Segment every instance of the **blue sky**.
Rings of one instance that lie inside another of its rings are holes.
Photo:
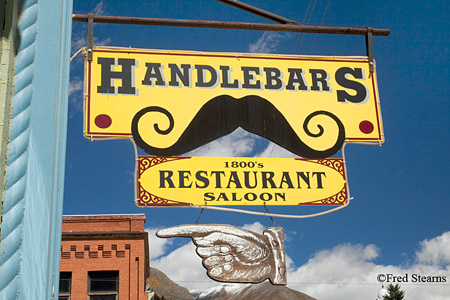
[[[318,25],[347,26],[386,28],[392,31],[390,37],[374,37],[374,54],[377,64],[377,76],[386,141],[383,146],[351,145],[346,146],[347,169],[351,195],[354,199],[348,207],[338,212],[317,218],[300,220],[275,218],[276,226],[283,226],[287,236],[286,251],[291,260],[289,285],[320,299],[344,299],[349,295],[359,299],[375,297],[380,287],[376,277],[379,272],[401,274],[417,272],[426,276],[447,275],[447,283],[430,285],[404,284],[408,299],[418,299],[422,290],[433,294],[432,299],[444,299],[450,292],[450,241],[449,152],[450,50],[450,33],[449,1],[348,1],[248,0],[247,3],[297,21]],[[193,209],[138,209],[133,202],[134,151],[130,141],[87,141],[82,134],[82,100],[83,58],[77,57],[71,64],[70,99],[65,184],[64,214],[117,214],[146,213],[148,230],[176,225],[194,223],[201,211]],[[364,36],[324,35],[207,29],[95,24],[94,28],[95,44],[139,48],[231,52],[265,52],[287,54],[340,56],[365,55]],[[74,13],[86,14],[90,12],[107,15],[253,22],[271,22],[214,0],[104,1],[74,1]],[[187,239],[159,240],[154,239],[152,263],[189,288],[206,287],[217,284],[207,278]],[[273,145],[241,130],[194,151],[194,155],[251,156],[262,152],[270,153]],[[260,229],[273,225],[269,218],[207,210],[201,215],[200,224],[218,223]],[[86,45],[87,23],[73,23],[72,53]],[[327,208],[288,207],[269,209],[277,213],[305,214]],[[191,273],[190,281],[180,275],[183,261],[176,260],[176,253],[182,256],[192,255],[192,266],[184,260]],[[283,150],[275,147],[271,156],[290,156]]]

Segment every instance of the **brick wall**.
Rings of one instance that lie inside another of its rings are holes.
[[[144,229],[145,215],[132,215],[120,216],[115,215],[111,216],[77,216],[63,217],[63,234],[61,252],[61,272],[72,272],[71,300],[85,300],[88,292],[88,271],[119,271],[119,300],[132,299],[142,300],[147,299],[145,291],[145,280],[149,273],[148,260],[148,237]]]

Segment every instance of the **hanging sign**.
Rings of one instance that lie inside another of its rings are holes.
[[[192,52],[95,47],[93,51],[93,61],[86,60],[85,135],[89,137],[117,137],[132,136],[139,147],[149,154],[163,156],[174,156],[182,154],[230,133],[239,127],[261,136],[302,157],[313,158],[326,158],[339,151],[344,142],[381,144],[384,140],[378,97],[376,74],[369,72],[369,63],[367,57],[334,57]]]
[[[139,156],[139,163],[138,188],[139,198],[137,202],[138,207],[161,206],[218,205],[222,206],[233,205],[245,205],[249,206],[262,205],[282,206],[291,205],[344,205],[348,200],[348,192],[343,159],[321,159],[317,160],[307,159],[281,158],[231,158],[209,157],[167,157]]]
[[[265,229],[262,234],[257,233],[230,225],[212,224],[198,225],[189,224],[170,227],[158,230],[155,234],[160,238],[183,237],[191,237],[193,242],[196,246],[196,252],[202,259],[202,264],[207,270],[207,275],[214,280],[221,282],[252,283],[258,283],[268,279],[274,284],[279,285],[285,285],[287,282],[285,250],[284,247],[284,231],[282,227],[270,227]]]

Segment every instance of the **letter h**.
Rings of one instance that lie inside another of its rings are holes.
[[[117,94],[116,89],[112,84],[112,79],[119,79],[123,82],[119,88],[118,86],[118,93],[122,94],[126,94],[133,95],[136,93],[134,86],[133,88],[134,82],[131,81],[134,77],[132,75],[132,69],[135,64],[135,59],[125,59],[121,58],[117,59],[118,65],[122,65],[122,71],[113,71],[111,70],[115,63],[115,58],[109,58],[99,57],[98,62],[101,66],[101,85],[97,87],[97,92],[105,94]]]

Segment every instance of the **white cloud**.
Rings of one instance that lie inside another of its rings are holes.
[[[249,52],[254,53],[270,53],[274,51],[279,45],[279,44],[288,37],[286,36],[288,35],[275,32],[264,32],[262,36],[256,42],[249,45]]]
[[[106,39],[99,40],[99,39],[94,37],[94,45],[97,46],[106,46],[112,43],[110,42],[112,41],[110,37],[104,38]]]
[[[380,251],[375,245],[347,244],[338,245],[330,249],[318,251],[302,266],[296,268],[291,258],[287,256],[288,276],[288,287],[295,289],[321,300],[375,299],[382,285],[377,280],[378,274],[392,274],[396,276],[408,276],[408,283],[400,283],[401,287],[406,293],[406,300],[447,300],[449,295],[450,273],[450,262],[447,255],[450,251],[448,240],[450,232],[447,232],[440,236],[420,243],[421,248],[417,253],[416,263],[406,266],[400,265],[385,265],[377,264],[373,261],[380,256]],[[220,284],[206,277],[206,271],[201,264],[201,260],[195,253],[195,246],[191,242],[151,263],[152,265],[162,270],[171,278],[189,289],[203,289]],[[425,276],[433,276],[446,279],[446,283],[422,283],[414,282],[414,274]],[[262,223],[244,224],[245,228],[259,233],[264,229]]]
[[[262,234],[264,230],[266,227],[259,222],[255,222],[250,224],[245,224],[241,227],[244,229],[255,232],[256,233]]]
[[[199,289],[216,285],[218,284],[207,277],[205,268],[203,268],[201,258],[196,253],[194,244],[190,241],[188,244],[176,249],[167,255],[151,262],[151,266],[157,268],[165,273],[172,280],[189,289]]]
[[[446,232],[440,236],[434,238],[429,240],[425,240],[420,243],[421,249],[416,254],[418,262],[427,264],[440,265],[450,265],[450,232]]]
[[[297,268],[291,266],[288,275],[288,286],[301,291],[320,300],[333,299],[363,299],[372,294],[369,289],[374,289],[373,296],[373,300],[379,287],[376,283],[376,275],[369,276],[376,265],[370,261],[374,259],[378,256],[378,249],[373,245],[364,246],[360,245],[343,244],[345,245],[339,245],[329,250],[324,250],[317,253],[305,264]]]
[[[72,40],[71,45],[72,53],[74,53],[80,49],[80,48],[85,47],[86,47],[87,43],[87,37],[83,35],[83,36],[74,37]]]
[[[287,150],[271,142],[270,142],[264,150],[259,153],[256,157],[267,157],[286,158],[297,158],[298,156]]]
[[[83,98],[81,93],[79,93],[83,91],[83,80],[77,77],[75,77],[70,79],[69,86],[69,118],[72,118],[74,114],[80,111],[82,111],[83,107]]]
[[[201,147],[186,154],[186,155],[191,156],[205,156],[226,157],[248,156],[253,150],[255,143],[256,136],[240,128],[238,128],[232,133],[228,135],[207,144]]]
[[[226,157],[265,157],[288,158],[296,158],[298,156],[283,148],[269,141],[262,144],[267,144],[266,148],[261,149],[259,153],[255,154],[258,149],[257,149],[265,139],[261,137],[246,131],[242,128],[238,128],[233,133],[213,141],[205,145],[186,154],[188,156],[203,156]]]
[[[167,250],[168,246],[172,245],[174,239],[158,238],[156,235],[156,231],[160,228],[149,228],[144,230],[149,233],[148,234],[149,238],[150,260],[158,259],[157,258],[164,254]]]
[[[81,92],[83,89],[83,80],[82,80],[79,78],[73,78],[69,83],[69,97],[78,92]]]
[[[381,285],[377,280],[378,274],[391,274],[397,276],[408,277],[408,282],[399,284],[405,292],[407,300],[441,300],[448,299],[449,283],[438,283],[430,284],[413,282],[414,274],[425,276],[446,276],[446,281],[450,281],[449,264],[445,269],[432,265],[415,264],[410,266],[378,265],[372,261],[379,256],[379,251],[375,245],[358,245],[346,244],[337,246],[330,250],[324,250],[317,253],[305,264],[296,269],[292,267],[288,275],[288,286],[306,293],[318,299],[325,300],[366,299],[375,299]]]
[[[100,15],[105,13],[105,10],[106,6],[103,1],[100,1],[95,7],[92,12],[94,13],[92,14]]]
[[[74,36],[74,37],[71,44],[72,53],[74,53],[80,49],[80,48],[88,46],[87,45],[87,36],[82,35]],[[94,46],[106,46],[110,44],[111,44],[111,38],[109,37],[100,40],[96,37],[94,37]]]

